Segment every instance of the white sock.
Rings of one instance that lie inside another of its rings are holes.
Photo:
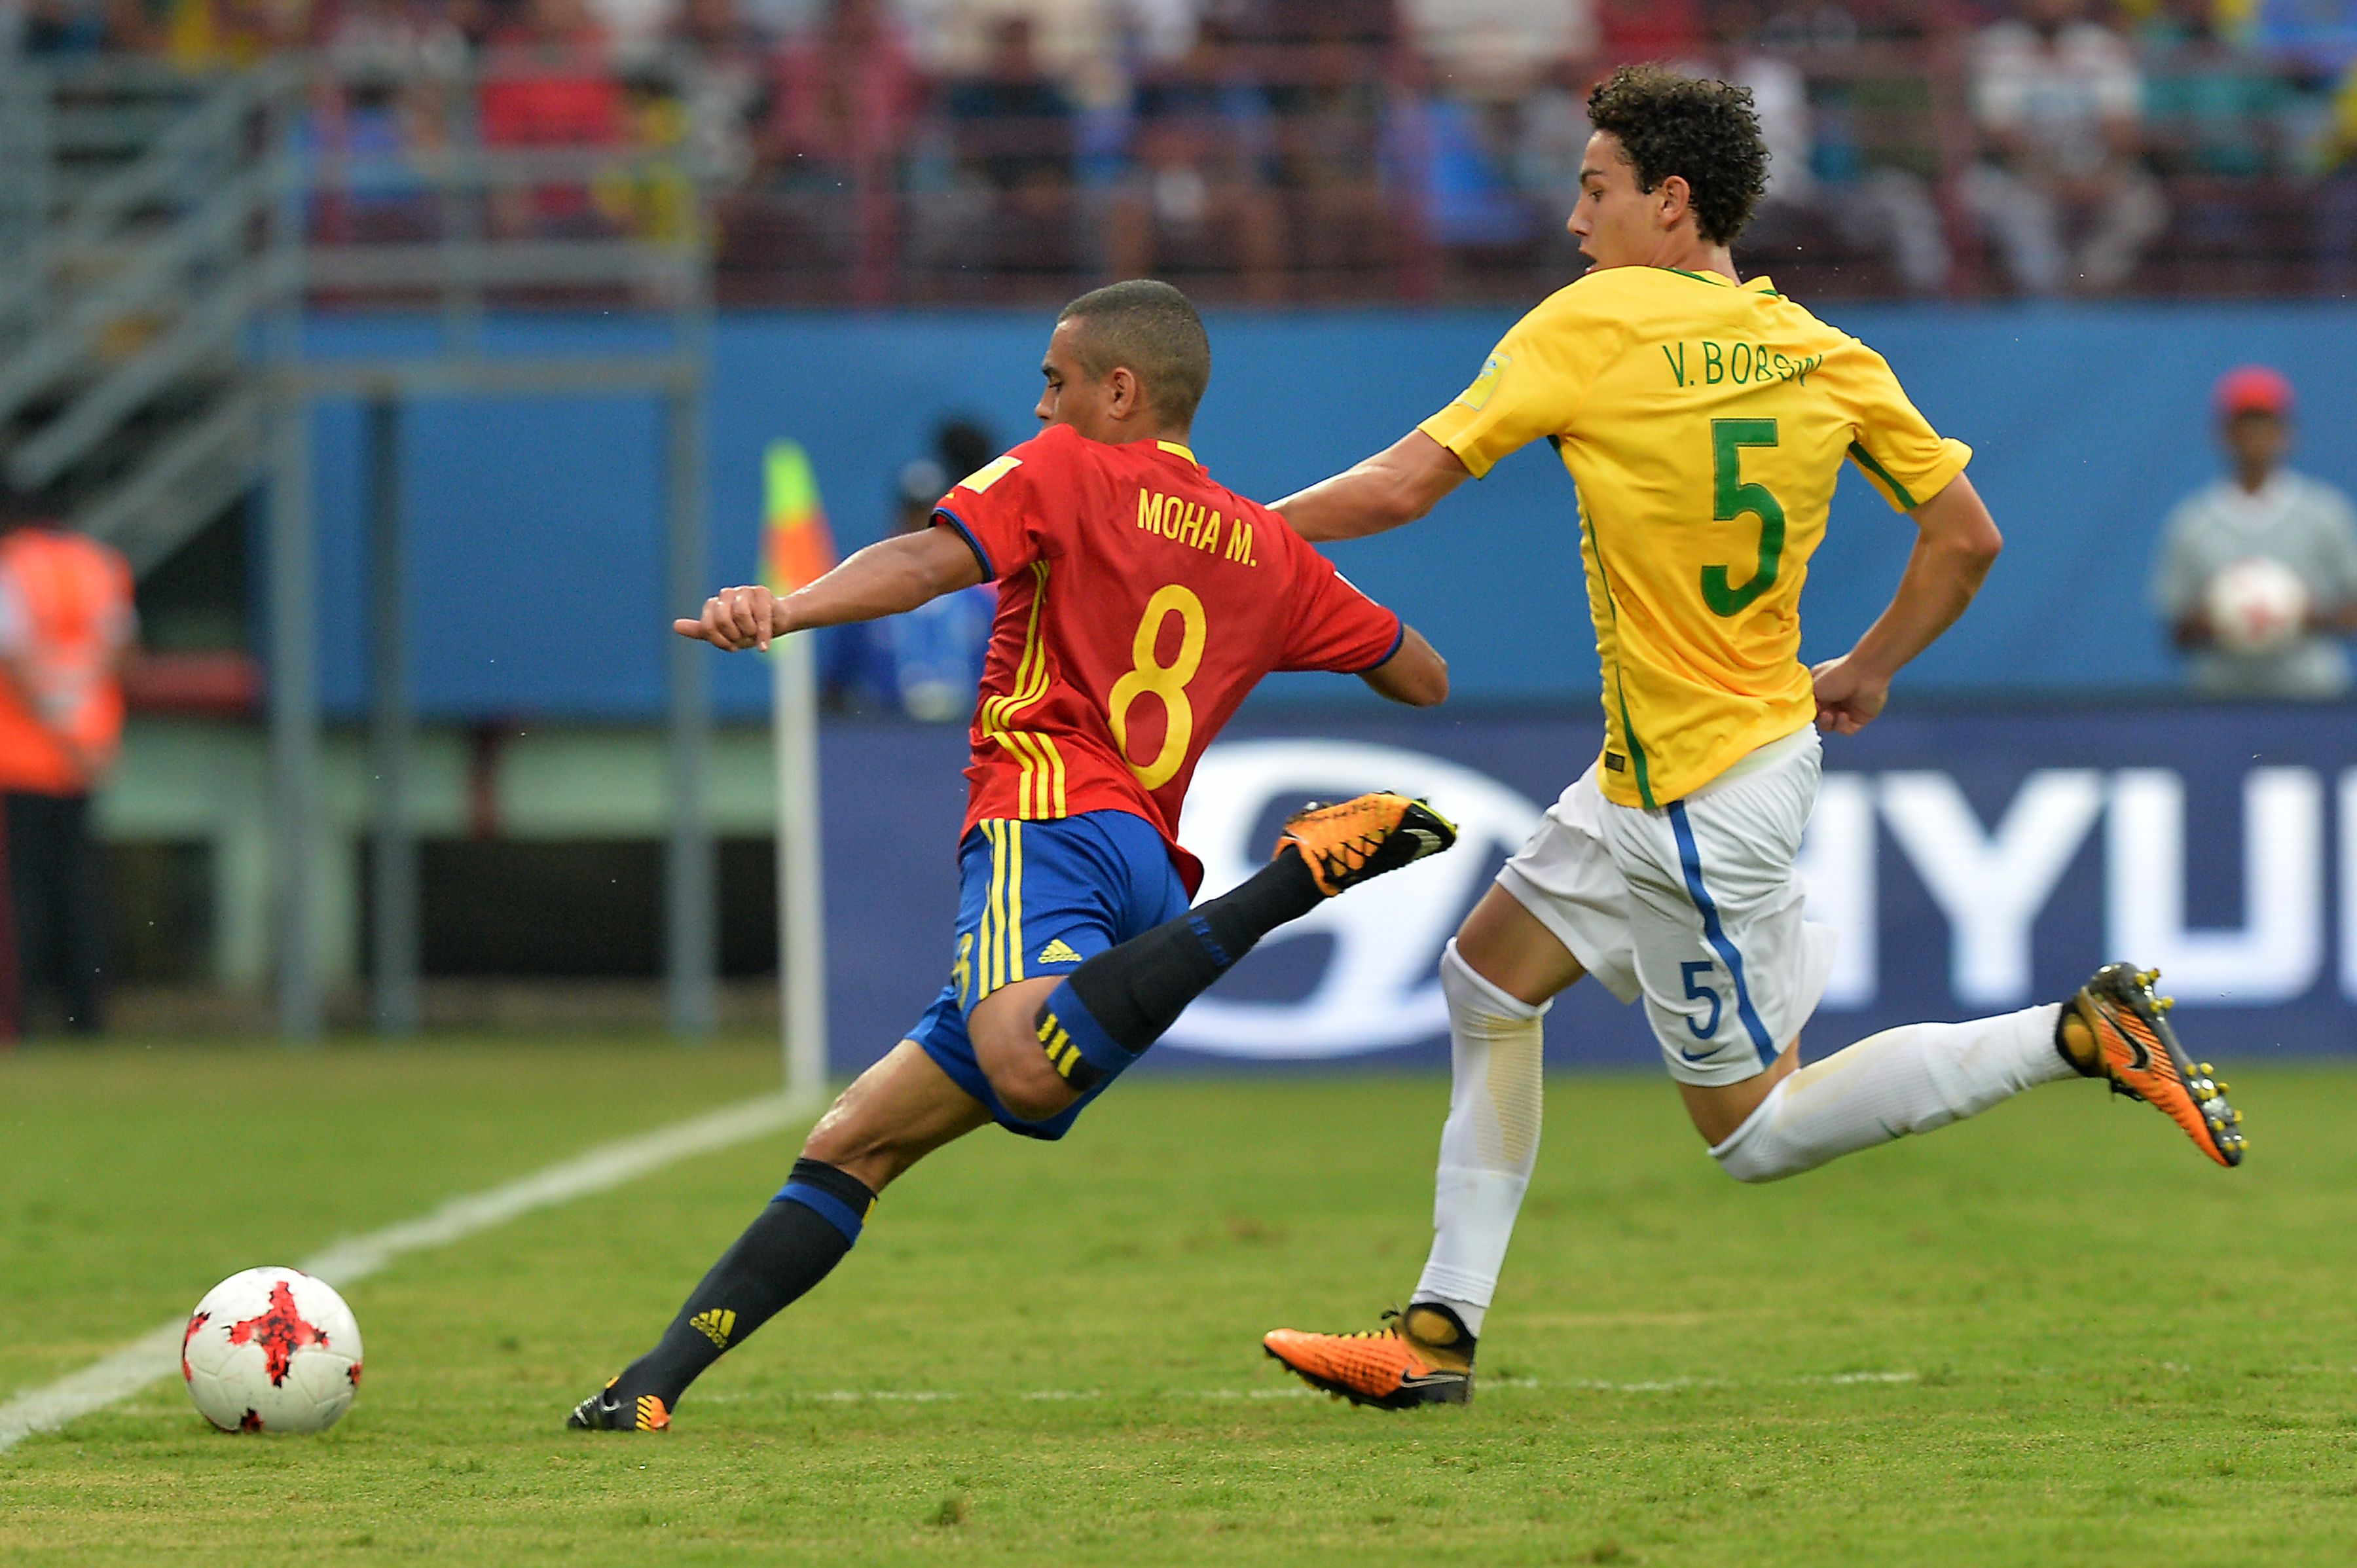
[[[1746,1183],[1774,1180],[1816,1167],[1837,1157],[1913,1133],[1926,1133],[1974,1115],[2029,1087],[2075,1074],[2052,1044],[2060,1004],[2047,1004],[2017,1013],[1958,1024],[1920,1024],[1885,1031],[1787,1076],[1734,1133],[1709,1152],[1730,1176]]]
[[[1434,1245],[1412,1301],[1441,1303],[1452,1308],[1470,1334],[1480,1334],[1536,1156],[1541,1127],[1543,1088],[1543,1016],[1549,1004],[1532,1006],[1501,990],[1464,963],[1452,939],[1441,957],[1440,975],[1450,1015],[1453,1075],[1450,1112],[1443,1129],[1436,1186]]]

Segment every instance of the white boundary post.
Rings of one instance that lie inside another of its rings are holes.
[[[827,1087],[827,1010],[814,641],[806,634],[781,639],[772,646],[774,739],[777,779],[777,891],[781,1039],[787,1101],[799,1112],[816,1111],[825,1099]]]

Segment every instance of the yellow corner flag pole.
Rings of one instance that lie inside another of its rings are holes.
[[[781,1038],[788,1100],[800,1110],[816,1111],[825,1099],[827,1084],[827,1015],[817,729],[817,680],[814,644],[808,635],[794,635],[772,642],[773,725],[777,780],[776,854]],[[834,563],[834,546],[809,459],[799,444],[778,440],[766,448],[763,573],[767,585],[780,596],[792,593],[824,574]]]

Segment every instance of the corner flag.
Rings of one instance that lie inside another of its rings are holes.
[[[791,594],[816,580],[836,564],[834,546],[808,456],[798,443],[781,440],[770,443],[765,452],[765,515],[762,565],[765,584],[780,596]]]
[[[776,848],[781,1038],[788,1095],[800,1108],[814,1111],[823,1103],[827,1073],[824,928],[817,742],[817,678],[812,639],[801,634],[772,640],[771,654],[778,812]],[[780,440],[766,448],[762,575],[774,594],[788,595],[818,579],[835,564],[835,551],[808,456],[797,443]]]

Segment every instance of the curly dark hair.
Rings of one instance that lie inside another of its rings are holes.
[[[1621,66],[1589,95],[1588,118],[1594,130],[1614,135],[1631,161],[1641,190],[1651,192],[1674,174],[1687,181],[1699,233],[1711,243],[1731,243],[1743,229],[1764,189],[1768,155],[1749,89],[1724,81],[1685,77],[1658,64]]]

